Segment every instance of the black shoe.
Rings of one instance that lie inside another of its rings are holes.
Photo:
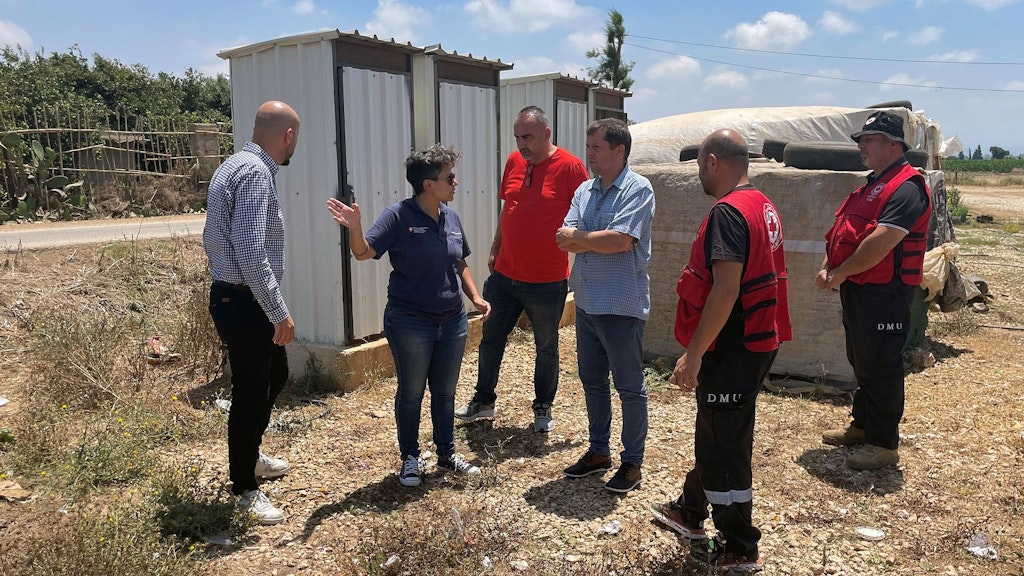
[[[630,463],[623,463],[613,477],[606,483],[605,488],[611,491],[621,493],[625,493],[634,489],[639,488],[642,476],[640,466]]]
[[[760,555],[756,547],[752,550],[744,552],[739,552],[727,549],[723,543],[716,537],[706,542],[706,546],[702,550],[698,550],[691,546],[690,554],[692,558],[723,572],[727,575],[756,573],[762,571],[764,566],[764,559]]]
[[[612,468],[612,464],[610,456],[606,455],[599,455],[589,451],[581,457],[577,463],[565,469],[563,472],[564,476],[575,478],[583,477],[597,473],[602,473]]]

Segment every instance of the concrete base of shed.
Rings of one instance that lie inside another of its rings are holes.
[[[290,377],[295,380],[309,376],[320,379],[323,386],[341,391],[352,391],[374,381],[394,375],[395,369],[388,342],[383,336],[376,340],[351,346],[338,346],[298,341],[288,345],[287,349]],[[469,318],[469,333],[467,343],[467,351],[478,347],[482,334],[482,317],[478,315]],[[575,323],[575,307],[573,295],[569,293],[559,326],[563,327]],[[524,329],[529,329],[529,323],[524,313],[518,325]]]

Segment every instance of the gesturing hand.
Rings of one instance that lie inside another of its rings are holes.
[[[361,227],[361,214],[360,209],[357,203],[352,203],[350,207],[334,197],[327,200],[327,208],[334,220],[339,224],[347,228]]]

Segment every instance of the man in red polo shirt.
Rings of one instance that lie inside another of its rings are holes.
[[[500,197],[504,203],[490,252],[489,267],[492,273],[484,285],[484,297],[492,306],[491,318],[484,323],[479,352],[478,379],[473,399],[454,414],[463,421],[491,418],[495,415],[496,389],[501,363],[509,335],[524,310],[531,322],[537,351],[534,374],[534,431],[546,432],[553,429],[552,407],[557,389],[559,364],[558,327],[567,295],[568,261],[567,253],[558,249],[554,236],[567,212],[576,188],[589,177],[586,168],[578,158],[552,144],[550,123],[543,110],[535,106],[527,106],[517,115],[513,127],[518,150],[510,154],[506,162],[501,185]]]

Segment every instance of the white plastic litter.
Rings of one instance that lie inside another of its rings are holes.
[[[984,533],[978,533],[973,536],[968,547],[968,551],[975,555],[986,559],[993,560],[997,559],[998,557],[997,551],[988,542]]]
[[[509,561],[510,566],[514,569],[518,571],[524,571],[528,569],[529,565],[527,561],[519,559]]]
[[[233,542],[229,535],[223,534],[219,534],[217,535],[203,536],[202,540],[210,544],[227,547],[228,546],[232,546]]]
[[[224,399],[215,399],[214,403],[220,410],[226,413],[230,412],[231,406],[231,401]]]
[[[9,401],[7,398],[1,397],[0,398],[0,406],[3,406],[9,403]]]
[[[880,529],[862,526],[855,529],[855,533],[862,539],[870,541],[879,541],[885,538],[885,533]]]
[[[617,534],[621,531],[622,527],[620,520],[613,520],[613,521],[606,523],[601,527],[600,532],[606,534],[613,535]]]
[[[399,555],[395,554],[387,559],[382,566],[386,568],[391,566],[398,562],[400,559]]]
[[[482,561],[483,566],[485,570],[491,570],[493,566],[493,563],[489,557],[485,555]]]

